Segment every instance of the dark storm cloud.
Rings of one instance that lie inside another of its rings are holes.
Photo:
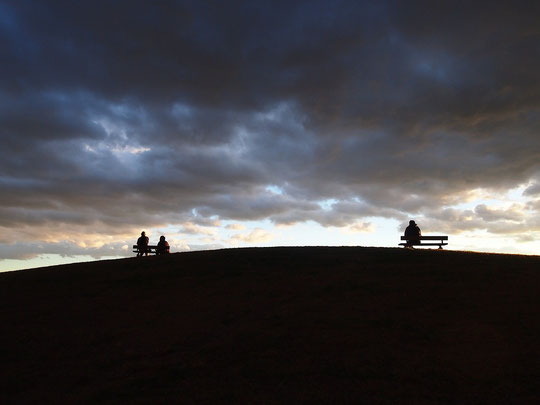
[[[531,196],[540,195],[540,183],[534,183],[530,186],[525,190],[524,190],[523,194],[527,196]]]
[[[107,233],[141,224],[145,227],[170,223],[203,223],[207,218],[236,219],[269,219],[278,224],[314,220],[324,225],[345,226],[364,216],[382,216],[405,220],[408,214],[430,214],[435,220],[442,215],[430,209],[455,204],[469,191],[478,188],[503,190],[531,182],[540,177],[539,101],[540,39],[538,2],[365,2],[340,1],[272,2],[215,1],[109,2],[20,1],[0,3],[0,191],[0,227],[6,230],[36,227],[36,240],[42,226],[87,227],[90,231]],[[497,213],[481,207],[471,212],[484,229]],[[340,202],[325,210],[317,202],[331,198]],[[539,194],[534,183],[524,193],[527,197]],[[268,191],[268,186],[280,189],[280,194]]]

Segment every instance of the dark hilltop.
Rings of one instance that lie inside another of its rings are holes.
[[[75,264],[0,274],[1,321],[0,348],[0,402],[4,404],[48,403],[125,403],[136,404],[177,403],[239,403],[262,404],[297,403],[436,404],[534,404],[540,400],[540,256],[503,255],[448,251],[383,248],[249,248],[172,254],[164,257],[148,257]]]

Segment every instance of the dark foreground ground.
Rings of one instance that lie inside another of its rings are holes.
[[[170,256],[97,262],[0,274],[0,404],[47,403],[248,403],[253,404],[290,403],[529,404],[540,404],[540,257],[481,254],[448,251],[369,248],[271,248],[263,249],[241,249],[175,254]]]

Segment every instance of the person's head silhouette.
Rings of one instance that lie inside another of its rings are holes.
[[[141,236],[145,236],[145,231],[142,231],[141,234]]]
[[[410,220],[409,223],[409,225],[415,225],[416,224],[414,220]]]
[[[165,236],[160,236],[160,241],[164,241],[165,240]]]

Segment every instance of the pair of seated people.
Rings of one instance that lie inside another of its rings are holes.
[[[137,257],[144,255],[148,256],[149,250],[149,239],[146,235],[144,231],[143,231],[137,241],[137,249],[138,247]],[[161,236],[159,241],[156,247],[156,254],[161,255],[170,253],[170,244],[166,241],[165,236]]]

